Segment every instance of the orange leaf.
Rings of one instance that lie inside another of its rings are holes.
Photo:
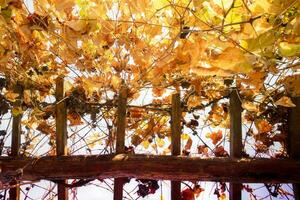
[[[208,156],[208,149],[205,145],[201,145],[197,147],[198,149],[198,153],[200,154],[204,154],[202,155]]]
[[[193,188],[194,192],[194,194],[195,194],[197,198],[201,193],[202,192],[205,190],[198,185],[195,185],[194,190]]]
[[[12,102],[15,102],[16,98],[20,95],[17,93],[13,93],[15,92],[8,91],[5,95],[6,99]]]
[[[267,120],[261,119],[256,119],[258,120],[254,120],[256,121],[254,122],[257,129],[259,133],[264,133],[268,132],[272,130],[272,126]]]
[[[219,146],[214,149],[214,153],[216,157],[227,157],[229,155],[227,151],[225,150],[223,146]]]
[[[194,194],[193,190],[192,190],[189,188],[186,189],[181,192],[181,200],[195,200]]]
[[[43,121],[38,125],[37,130],[44,134],[46,134],[55,135],[55,131],[54,128],[49,125],[46,121]]]
[[[67,117],[70,122],[70,126],[74,126],[81,125],[84,123],[81,121],[81,117],[78,113],[74,112],[71,112],[70,114],[69,112]]]
[[[192,138],[191,140],[190,136],[184,148],[184,150],[188,151],[189,150],[190,150],[193,143]]]
[[[283,96],[283,97],[279,99],[279,100],[274,103],[279,106],[290,107],[296,107],[296,106],[289,97]]]
[[[222,193],[219,198],[219,200],[226,200],[226,194],[224,193]]]
[[[206,137],[211,139],[213,144],[216,145],[223,137],[222,131],[220,129],[219,131],[206,134]]]
[[[165,88],[159,87],[155,87],[151,90],[153,91],[153,95],[156,97],[161,97],[165,92],[166,91]]]
[[[130,117],[133,118],[137,119],[142,118],[142,110],[137,108],[134,108],[130,110]]]

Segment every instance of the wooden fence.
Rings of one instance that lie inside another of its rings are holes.
[[[206,159],[181,156],[180,141],[182,128],[181,121],[182,112],[181,107],[180,94],[172,94],[171,117],[171,129],[172,133],[171,148],[172,155],[168,156],[146,155],[133,155],[125,154],[125,137],[126,121],[127,93],[126,88],[122,88],[119,95],[117,113],[116,154],[112,155],[70,156],[66,156],[67,132],[67,108],[64,99],[64,81],[63,77],[58,77],[56,84],[56,148],[57,156],[48,156],[40,158],[30,158],[18,157],[20,145],[21,121],[21,115],[15,116],[13,118],[12,140],[10,157],[1,157],[1,168],[2,172],[15,171],[19,169],[23,169],[21,178],[10,183],[15,186],[9,192],[10,200],[20,200],[20,189],[18,185],[19,181],[28,180],[38,180],[42,179],[51,180],[57,180],[58,184],[58,200],[64,200],[68,199],[68,189],[65,183],[66,179],[115,178],[114,191],[114,200],[123,200],[123,190],[124,178],[129,177],[139,178],[171,180],[171,200],[179,200],[181,191],[181,181],[186,180],[217,181],[230,182],[230,200],[237,200],[241,199],[242,182],[252,182],[293,183],[295,199],[299,200],[300,186],[300,113],[300,98],[294,98],[297,107],[290,110],[289,119],[289,138],[288,147],[289,159],[242,159],[242,127],[241,114],[242,110],[238,92],[233,89],[230,95],[230,158],[212,158]],[[17,100],[15,106],[19,106]]]

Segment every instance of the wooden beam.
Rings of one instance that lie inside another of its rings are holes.
[[[125,139],[126,119],[127,99],[127,89],[126,87],[122,87],[120,91],[119,97],[118,100],[117,119],[117,125],[116,144],[116,154],[125,153]],[[114,200],[122,200],[123,198],[123,192],[124,178],[116,178],[114,181]]]
[[[229,109],[230,115],[230,156],[233,158],[241,158],[242,156],[243,145],[242,144],[242,125],[241,112],[242,110],[241,105],[241,101],[240,101],[238,92],[235,90],[231,92],[230,99],[230,105]]]
[[[64,78],[61,76],[56,79],[56,152],[57,156],[67,155],[67,111],[66,102],[64,99],[65,95],[64,88]]]
[[[172,100],[171,119],[171,130],[172,134],[171,139],[171,143],[172,155],[180,155],[181,153],[181,148],[180,144],[181,138],[181,129],[182,131],[181,122],[181,116],[182,114],[181,109],[180,94],[178,93],[172,95]]]
[[[20,145],[21,141],[21,124],[22,114],[18,114],[17,116],[13,116],[12,125],[12,132],[11,149],[11,153],[10,155],[14,157],[19,156]]]
[[[11,151],[11,156],[15,157],[18,156],[19,156],[20,145],[21,135],[21,122],[22,114],[20,114],[18,115],[13,117],[12,128],[12,132]],[[19,200],[20,198],[20,187],[18,184],[19,182],[15,180],[14,180],[9,184],[16,186],[12,188],[9,191],[10,200]]]
[[[11,147],[11,152],[10,156],[15,157],[19,156],[20,152],[21,136],[21,124],[22,114],[20,113],[14,116],[13,117],[12,124],[12,128]],[[20,198],[20,187],[18,184],[19,182],[15,180],[13,180],[10,184],[15,186],[9,190],[9,192],[10,200],[19,200]],[[23,90],[21,86],[20,85],[16,85],[14,89],[14,92],[18,93],[19,95],[14,103],[14,109],[19,109],[19,108],[21,105],[21,101],[23,93],[22,90]]]
[[[181,122],[181,117],[182,115],[181,110],[181,106],[180,95],[181,94],[177,93],[172,95],[172,99],[171,116],[171,129],[172,133],[171,138],[171,146],[172,154],[173,156],[177,156],[181,154],[181,143],[180,145],[181,139],[181,129],[182,131]],[[177,200],[181,198],[181,182],[179,181],[171,181],[171,200]]]
[[[288,117],[288,139],[287,150],[290,157],[294,159],[300,159],[300,111],[300,97],[295,97],[297,98],[293,98],[293,102],[297,106],[291,109],[290,109]],[[294,196],[295,200],[300,200],[300,184],[293,184]]]
[[[265,182],[274,183],[300,183],[300,160],[286,159],[244,159],[218,158],[206,159],[197,157],[153,155],[137,155],[119,154],[117,155],[102,155],[80,156],[62,156],[58,157],[54,156],[37,158],[22,158],[0,157],[3,172],[14,171],[25,166],[21,180],[38,180],[42,179],[53,180],[69,179],[106,178],[112,178],[127,177],[145,179],[170,180],[184,181],[182,180],[197,181],[199,180],[206,181],[238,182],[243,183],[261,183]]]
[[[230,104],[229,108],[230,116],[230,157],[233,158],[241,158],[243,149],[242,142],[242,122],[241,113],[242,111],[241,102],[239,98],[239,95],[237,90],[233,90],[230,95]],[[229,193],[230,197],[230,200],[240,200],[241,198],[241,194],[242,184],[238,183],[230,183],[230,189]]]
[[[67,155],[67,136],[68,138],[67,131],[67,111],[66,102],[64,99],[65,95],[64,86],[64,77],[60,76],[56,79],[56,155],[58,156],[62,156]],[[58,200],[68,200],[68,190],[64,185],[65,182],[66,184],[66,180],[59,180],[59,181],[57,185],[58,196]]]
[[[116,145],[116,152],[117,154],[126,152],[125,151],[125,137],[126,121],[127,97],[127,89],[124,87],[122,87],[120,92],[118,100],[117,119],[117,126]]]

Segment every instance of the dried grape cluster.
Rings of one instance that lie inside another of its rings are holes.
[[[159,188],[158,182],[157,180],[143,179],[137,179],[138,183],[139,182],[138,186],[138,190],[137,192],[138,196],[144,197],[150,194],[154,194]]]

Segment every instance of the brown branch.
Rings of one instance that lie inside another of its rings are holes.
[[[96,179],[81,179],[77,181],[70,184],[65,182],[61,183],[61,181],[53,180],[54,183],[61,184],[65,187],[71,188],[80,187],[84,186],[94,180]]]

